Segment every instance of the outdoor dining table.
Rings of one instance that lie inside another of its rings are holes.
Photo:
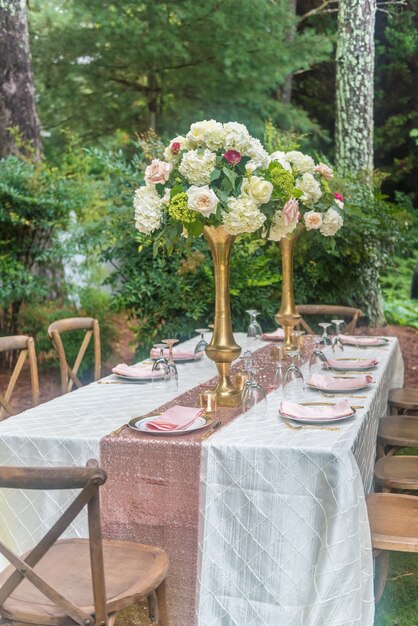
[[[98,458],[109,478],[102,490],[102,522],[105,536],[159,545],[168,551],[171,563],[167,587],[171,626],[313,626],[372,625],[374,616],[372,551],[364,494],[372,489],[378,419],[386,413],[388,390],[403,384],[403,362],[397,338],[389,338],[386,346],[363,349],[345,346],[344,357],[376,357],[380,362],[372,372],[375,381],[369,390],[357,392],[366,398],[349,401],[359,406],[354,417],[323,428],[292,428],[277,414],[283,394],[280,389],[269,394],[266,420],[248,421],[239,409],[219,409],[215,419],[222,421],[222,428],[179,436],[155,436],[137,433],[124,426],[134,416],[148,414],[174,404],[197,406],[200,386],[217,373],[209,360],[179,364],[179,388],[176,392],[163,382],[144,384],[117,384],[114,375],[29,410],[0,423],[0,465],[47,466],[83,465],[90,458]],[[67,492],[0,491],[0,538],[17,551],[25,552],[37,542],[72,499]],[[86,517],[79,517],[68,531],[74,536],[87,536]],[[251,346],[266,361],[271,360],[267,343],[256,339]],[[316,391],[306,390],[306,401],[324,400]],[[243,333],[234,335],[241,346],[247,341]],[[194,348],[195,339],[181,345]]]

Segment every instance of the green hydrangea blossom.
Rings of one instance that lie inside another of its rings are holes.
[[[283,196],[289,197],[293,194],[294,188],[294,179],[292,174],[279,165],[271,169],[269,178],[271,182],[277,190],[283,194]]]
[[[197,218],[196,212],[192,211],[188,208],[188,200],[186,192],[180,192],[173,197],[170,201],[168,208],[168,213],[172,218],[177,220],[185,224],[189,224],[195,222]]]

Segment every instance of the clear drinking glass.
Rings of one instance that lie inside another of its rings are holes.
[[[321,342],[321,338],[314,338],[313,340],[316,346],[310,357],[309,362],[309,375],[311,376],[314,374],[322,373],[327,366],[327,359],[323,352],[320,349]]]
[[[159,371],[166,370],[166,367],[168,363],[168,359],[164,356],[164,350],[166,349],[166,345],[163,343],[160,344],[155,344],[154,343],[153,348],[158,349],[160,350],[160,354],[158,358],[156,359],[155,360],[152,366],[152,371]]]
[[[297,360],[298,360],[300,364],[302,360],[301,343],[301,336],[305,334],[305,331],[301,330],[294,330],[296,331],[292,331],[292,337],[293,335],[296,339],[296,344]]]
[[[344,347],[342,343],[340,338],[341,330],[341,325],[345,324],[344,320],[332,320],[332,322],[336,327],[336,333],[333,342],[333,351],[337,350],[344,351]]]
[[[257,370],[251,367],[248,371],[249,378],[244,387],[242,394],[242,406],[245,419],[251,421],[261,421],[266,418],[267,410],[267,395],[265,390],[258,383],[255,378]]]
[[[176,339],[166,339],[161,342],[168,347],[169,353],[168,357],[167,368],[165,378],[165,382],[175,389],[178,389],[178,371],[176,366],[174,362],[173,350],[173,346],[180,340]]]
[[[271,351],[272,357],[276,364],[276,368],[273,379],[273,385],[279,387],[280,387],[283,381],[283,355],[282,348],[278,346],[272,346]]]
[[[250,316],[250,323],[248,327],[247,334],[247,338],[250,340],[259,339],[263,333],[260,325],[256,318],[260,313],[256,310],[248,310],[246,311]]]
[[[209,332],[209,329],[204,328],[202,329],[195,329],[195,332],[200,334],[200,337],[198,342],[195,347],[194,351],[195,357],[202,352],[204,352],[207,346],[208,346],[208,342],[204,339],[204,333]]]
[[[331,323],[320,323],[318,324],[323,330],[323,332],[320,338],[320,343],[325,346],[331,346],[332,344],[332,340],[328,334],[328,329],[331,325]]]
[[[284,375],[283,382],[283,395],[286,400],[298,401],[302,399],[305,389],[304,377],[301,370],[296,366],[295,361],[298,354],[295,350],[287,353],[291,360],[291,364],[287,369]]]

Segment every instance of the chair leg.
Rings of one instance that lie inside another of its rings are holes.
[[[377,604],[381,599],[385,586],[388,572],[389,562],[389,552],[385,551],[381,551],[375,558],[374,563],[374,585],[375,603]]]
[[[149,619],[154,622],[159,622],[159,606],[157,596],[155,590],[154,590],[147,596],[149,611]]]
[[[168,611],[166,597],[166,585],[164,579],[156,590],[156,595],[158,600],[159,612],[159,626],[169,626]]]

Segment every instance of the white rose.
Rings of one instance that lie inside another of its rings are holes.
[[[145,186],[141,187],[135,191],[134,203],[135,213],[135,226],[141,233],[149,234],[161,226],[162,216],[162,200],[156,190],[154,185],[150,186]]]
[[[259,209],[257,205],[251,198],[243,196],[236,197],[230,197],[227,204],[229,212],[223,212],[223,224],[225,229],[229,234],[234,235],[245,233],[251,233],[262,227],[266,217]]]
[[[216,212],[217,205],[219,201],[214,191],[206,185],[201,187],[191,186],[186,192],[188,199],[188,205],[189,209],[196,211],[207,217]]]
[[[339,213],[334,208],[329,208],[326,212],[324,216],[322,225],[320,229],[321,234],[325,236],[334,236],[340,229],[343,225],[343,219]]]
[[[295,229],[297,225],[299,217],[295,218],[293,222],[286,224],[283,214],[282,210],[278,210],[275,214],[272,221],[269,234],[268,239],[274,241],[279,241],[283,238],[292,233]]]
[[[211,174],[215,166],[216,158],[216,154],[206,149],[202,152],[197,150],[191,150],[183,154],[182,160],[179,167],[179,171],[188,181],[192,185],[202,186],[208,184],[210,181]]]
[[[304,216],[305,225],[307,230],[318,229],[322,226],[322,222],[323,222],[321,213],[314,211],[308,211]]]
[[[144,176],[146,184],[164,184],[168,180],[173,167],[172,163],[167,163],[158,159],[154,159],[151,163],[145,170],[145,176]]]
[[[269,158],[270,162],[275,161],[273,162],[278,162],[282,167],[288,171],[291,171],[292,169],[290,164],[286,157],[285,153],[281,151],[275,151],[275,152],[271,154]]]
[[[286,160],[290,162],[293,166],[297,173],[302,174],[309,172],[309,173],[313,173],[315,170],[315,165],[314,161],[310,156],[306,155],[299,151],[290,151],[285,154]]]
[[[301,197],[301,201],[308,205],[317,202],[321,198],[322,194],[319,182],[317,181],[311,173],[305,173],[301,177],[297,179],[295,186],[303,192],[303,194]]]
[[[261,177],[256,176],[252,176],[249,178],[245,178],[242,184],[241,191],[242,195],[247,196],[253,199],[256,203],[260,204],[264,204],[270,201],[273,190],[273,185]]]

